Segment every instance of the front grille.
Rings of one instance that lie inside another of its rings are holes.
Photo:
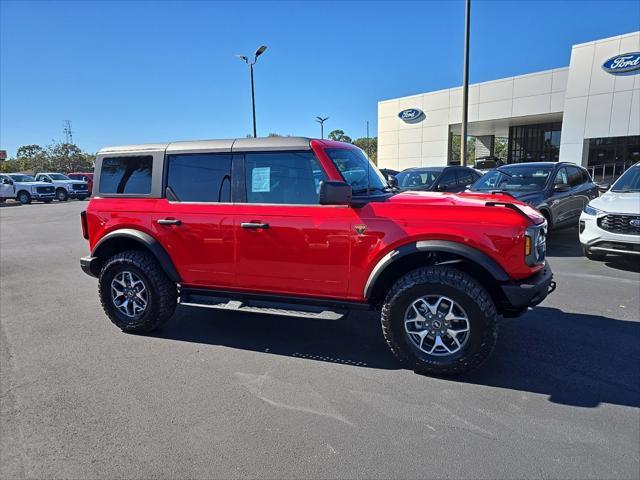
[[[628,215],[608,214],[598,219],[597,222],[598,226],[604,230],[614,233],[623,234],[640,235],[640,215]],[[637,225],[631,225],[632,221],[639,224]]]
[[[73,189],[76,190],[85,190],[87,189],[87,185],[85,184],[73,184]]]
[[[47,186],[43,187],[37,187],[37,192],[41,194],[55,193],[54,192],[54,187],[50,186]]]

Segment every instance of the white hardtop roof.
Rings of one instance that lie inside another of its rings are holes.
[[[246,138],[192,141],[182,141],[165,143],[142,144],[104,147],[97,154],[102,155],[111,153],[116,154],[166,151],[168,153],[211,152],[230,152],[282,150],[310,150],[310,139],[305,137],[265,137],[261,138]]]

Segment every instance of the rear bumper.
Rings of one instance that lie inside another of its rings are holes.
[[[553,279],[553,274],[550,267],[547,262],[544,268],[531,277],[505,285],[501,287],[506,300],[505,309],[513,311],[522,310],[539,304],[551,293],[555,290],[556,285]]]
[[[90,257],[82,257],[80,260],[80,265],[82,270],[88,275],[94,277],[98,277],[99,266],[98,263],[98,257],[94,257],[88,256]]]

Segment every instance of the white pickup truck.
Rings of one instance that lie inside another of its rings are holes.
[[[16,199],[23,204],[28,204],[35,200],[40,200],[49,203],[55,198],[55,188],[47,183],[37,181],[32,177],[28,175],[16,173],[9,173],[5,174],[0,174],[0,202],[4,202],[8,199]]]
[[[80,200],[83,200],[89,197],[88,184],[83,181],[73,180],[65,175],[60,173],[38,173],[35,180],[45,182],[54,187],[55,191],[55,197],[60,201],[65,201],[71,198],[76,198]]]

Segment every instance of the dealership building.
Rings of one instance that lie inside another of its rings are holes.
[[[497,138],[508,139],[507,161],[511,163],[531,161],[568,161],[581,164],[597,175],[606,167],[618,170],[640,160],[640,31],[572,46],[569,66],[469,85],[468,134],[476,138],[476,158],[493,155]],[[416,166],[439,166],[459,162],[459,152],[452,150],[452,139],[461,132],[462,105],[462,88],[459,87],[378,102],[378,166],[398,170]]]

